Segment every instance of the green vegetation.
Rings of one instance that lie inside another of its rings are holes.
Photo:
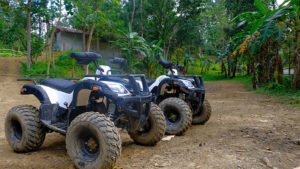
[[[70,57],[69,56],[71,52],[70,50],[69,52],[61,53],[57,53],[55,57],[55,72],[51,66],[50,73],[51,75],[58,78],[65,78],[74,77],[81,78],[85,75],[85,70],[84,66],[78,64],[75,60]],[[30,74],[47,74],[47,62],[43,61],[37,61],[36,63],[32,65],[32,68],[28,71],[26,63],[22,63],[21,72],[24,76],[26,76]],[[90,68],[92,72],[93,72],[97,71],[94,65],[90,65]],[[99,63],[101,64],[105,64],[105,62],[103,61]]]
[[[157,62],[162,59],[172,61],[185,67],[184,74],[201,74],[206,81],[225,80],[243,81],[259,92],[274,93],[297,100],[299,95],[300,85],[300,0],[285,0],[283,4],[277,4],[277,0],[170,0],[166,1],[158,0],[93,0],[89,1],[81,0],[5,0],[0,2],[0,57],[23,56],[27,55],[27,63],[22,66],[22,73],[25,75],[29,73],[50,73],[58,77],[82,77],[86,69],[77,64],[65,54],[53,52],[53,47],[56,40],[54,36],[57,26],[63,26],[80,30],[85,33],[82,37],[83,42],[81,51],[90,51],[92,41],[100,40],[108,42],[120,51],[123,58],[127,59],[128,71],[132,73],[145,73],[149,79],[153,79],[165,72]],[[294,76],[287,77],[282,74],[284,68],[294,69]],[[42,62],[39,58],[42,54],[47,57]],[[90,69],[95,70],[91,64]]]
[[[22,51],[18,51],[7,49],[0,49],[0,57],[24,57],[25,56],[24,53],[20,52]]]

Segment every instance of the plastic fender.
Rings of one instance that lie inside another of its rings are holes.
[[[73,92],[73,100],[71,104],[72,107],[75,107],[77,105],[77,101],[78,93],[82,90],[84,89],[93,90],[93,87],[97,88],[96,92],[97,92],[102,95],[106,95],[105,96],[114,100],[119,96],[111,90],[106,84],[99,81],[92,80],[90,79],[86,79],[88,80],[84,80],[78,83],[81,83],[77,85]]]
[[[32,94],[39,100],[41,104],[51,104],[50,100],[47,94],[42,87],[36,85],[30,84],[25,84],[22,88],[21,94],[24,95]]]
[[[154,83],[149,86],[149,91],[153,92],[153,90],[154,88],[159,86],[160,82],[164,80],[165,79],[170,79],[170,77],[165,75],[161,75],[163,76],[160,76],[156,79]]]
[[[159,84],[156,92],[156,96],[163,95],[164,90],[163,90],[166,86],[167,85],[173,86],[176,85],[180,87],[182,87],[188,89],[188,88],[181,80],[173,78],[165,78],[167,79],[163,79]]]

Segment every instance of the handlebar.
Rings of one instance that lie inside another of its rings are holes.
[[[122,58],[117,57],[113,57],[115,58],[109,60],[109,64],[111,65],[114,64],[119,65],[121,69],[126,69],[127,67],[127,60]]]
[[[172,63],[174,62],[163,61],[165,60],[160,60],[159,63],[161,65],[166,69],[170,69],[175,68],[181,70],[185,69],[184,68],[184,66],[179,65]]]

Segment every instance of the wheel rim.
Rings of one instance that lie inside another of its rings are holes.
[[[11,136],[11,140],[16,142],[20,142],[22,139],[22,127],[20,123],[17,119],[12,119],[11,124],[12,131]]]
[[[168,125],[173,125],[180,121],[180,116],[181,118],[179,111],[179,110],[172,106],[167,106],[164,108],[164,112],[166,119],[166,121]]]
[[[150,132],[151,128],[152,128],[152,124],[150,118],[148,118],[148,119],[144,126],[138,131],[138,135],[148,134],[146,133]]]
[[[94,131],[89,128],[81,128],[81,131],[74,137],[76,137],[75,139],[77,143],[76,143],[78,146],[78,155],[79,155],[81,159],[83,159],[87,161],[93,161],[99,156],[100,152],[100,146],[99,141],[97,138],[97,136],[96,131]]]

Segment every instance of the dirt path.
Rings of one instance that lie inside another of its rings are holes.
[[[206,125],[202,126],[193,126],[184,136],[176,137],[169,141],[162,141],[154,147],[147,147],[135,145],[126,133],[122,134],[123,147],[121,157],[118,161],[117,166],[125,169],[132,168],[167,168],[171,169],[178,168],[226,168],[230,169],[235,168],[267,168],[289,169],[300,166],[300,109],[285,105],[279,104],[278,101],[264,95],[253,94],[247,91],[242,83],[224,82],[206,83],[208,91],[207,96],[212,105],[213,111],[212,117]],[[5,139],[4,130],[4,122],[5,116],[9,109],[14,106],[20,104],[30,104],[39,105],[38,101],[33,96],[20,96],[19,93],[22,83],[14,81],[18,77],[19,61],[25,59],[6,59],[0,58],[0,164],[0,168],[11,168],[15,169],[28,168],[74,168],[73,164],[66,153],[64,138],[65,137],[55,133],[47,134],[46,139],[40,151],[23,154],[13,153]]]

